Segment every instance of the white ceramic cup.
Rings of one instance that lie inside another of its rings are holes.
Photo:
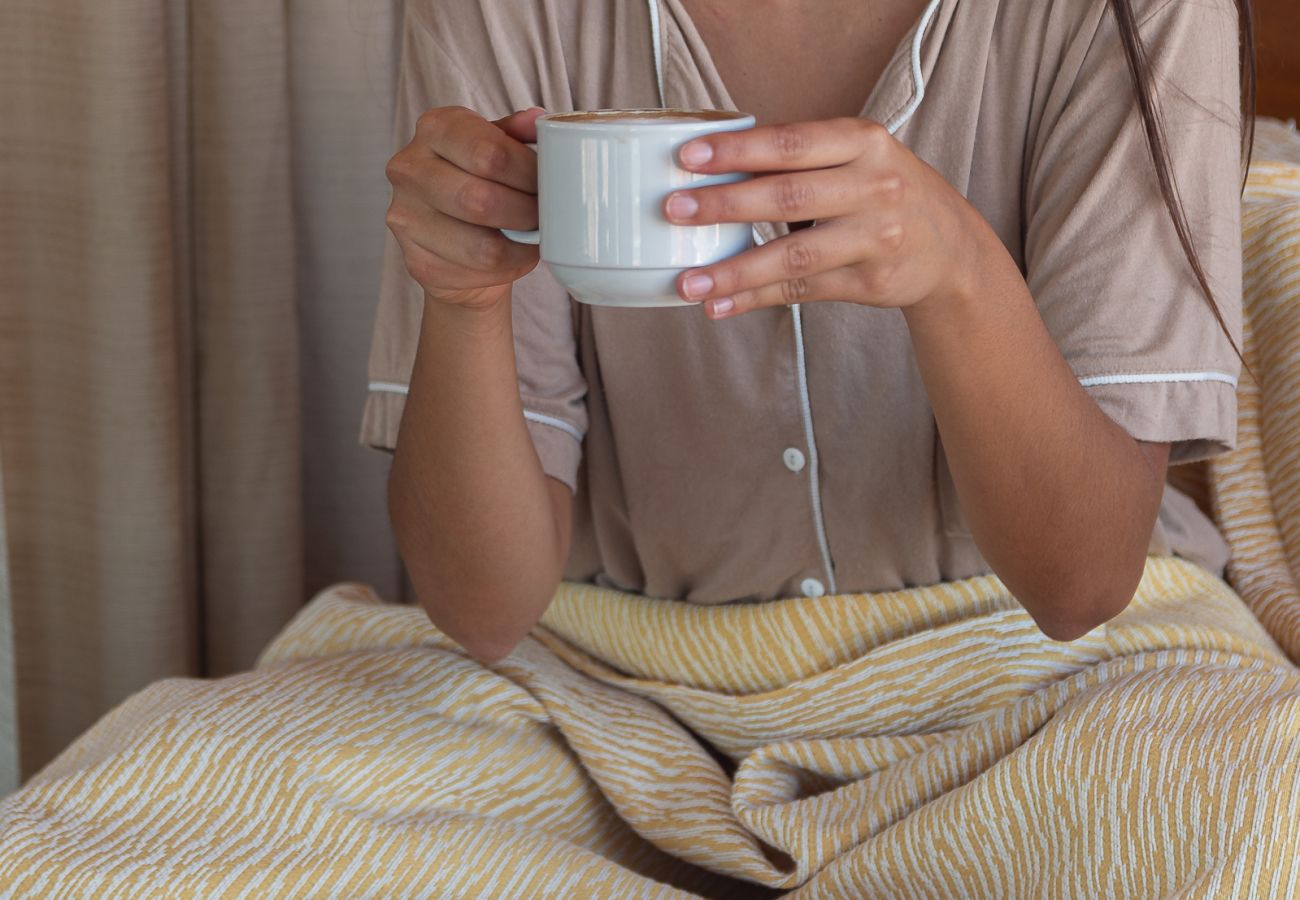
[[[711,264],[751,247],[751,224],[736,223],[690,226],[669,223],[662,210],[665,199],[673,190],[746,180],[747,174],[699,175],[678,167],[676,153],[687,140],[715,132],[743,130],[755,126],[753,115],[719,110],[655,110],[606,110],[542,115],[538,120],[539,229],[531,232],[503,231],[512,240],[540,245],[540,255],[557,280],[580,301],[596,305],[627,307],[687,306],[674,289],[676,277],[684,269]]]

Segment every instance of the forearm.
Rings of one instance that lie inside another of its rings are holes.
[[[420,601],[435,624],[480,659],[491,660],[506,655],[540,618],[561,579],[568,539],[567,510],[552,505],[557,483],[546,478],[526,429],[518,395],[509,301],[484,309],[461,307],[426,301],[419,346],[390,481],[390,508],[399,547]]]
[[[1107,416],[1079,384],[1045,328],[1022,277],[1003,248],[986,240],[977,271],[971,272],[966,296],[913,306],[905,311],[917,358],[961,503],[975,540],[986,560],[1049,636],[1069,639],[1120,612],[1139,581],[1162,493],[1164,453],[1150,453]]]
[[[1139,443],[1108,417],[1081,387],[1053,341],[1013,260],[987,221],[952,185],[879,124],[855,118],[756,128],[695,138],[679,151],[679,166],[703,174],[755,172],[747,181],[673,192],[664,203],[665,216],[680,224],[701,225],[732,221],[814,221],[816,227],[800,230],[715,264],[684,272],[677,285],[682,297],[701,302],[713,320],[789,303],[835,300],[903,310],[958,493],[980,551],[1046,633],[1057,638],[1075,637],[1121,611],[1139,582],[1163,490],[1168,443]]]

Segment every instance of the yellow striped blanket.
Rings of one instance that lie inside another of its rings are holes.
[[[313,599],[264,652],[255,670],[220,680],[172,679],[153,684],[113,710],[0,807],[0,895],[16,897],[915,897],[1300,897],[1300,671],[1286,658],[1300,650],[1300,445],[1300,167],[1257,165],[1247,206],[1250,354],[1262,385],[1243,385],[1242,448],[1207,470],[1210,492],[1235,554],[1231,575],[1241,594],[1188,562],[1153,557],[1133,605],[1116,620],[1069,645],[1047,641],[994,577],[896,593],[702,607],[565,583],[540,626],[511,657],[489,668],[471,661],[416,608],[383,604],[364,586],[341,585]]]
[[[176,679],[155,683],[111,712],[0,809],[0,883],[9,897],[762,897],[762,884],[805,897],[1012,897],[1297,896],[1300,886],[1300,676],[1229,588],[1189,563],[1155,558],[1130,612],[1071,645],[1047,641],[993,578],[895,594],[790,600],[751,606],[698,607],[565,584],[540,629],[511,657],[489,670],[467,659],[416,608],[382,604],[361,586],[339,587],[314,599],[246,674],[214,681]]]

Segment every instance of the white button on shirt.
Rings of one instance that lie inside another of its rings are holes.
[[[789,470],[793,472],[799,472],[804,468],[806,461],[804,454],[798,449],[794,447],[784,449],[783,456],[784,463]]]
[[[825,588],[821,581],[815,578],[806,578],[801,582],[800,589],[803,594],[808,597],[819,597],[825,595]]]

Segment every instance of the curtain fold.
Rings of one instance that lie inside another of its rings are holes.
[[[358,428],[367,393],[366,369],[385,234],[384,218],[390,196],[383,166],[393,151],[393,110],[398,64],[401,3],[391,0],[289,2],[289,37],[293,194],[296,218],[298,299],[302,412],[306,592],[310,595],[339,580],[358,580],[374,586],[388,600],[405,600],[403,574],[389,529],[386,494],[389,458],[358,443]]]
[[[286,8],[263,0],[202,0],[190,4],[190,137],[197,440],[198,517],[205,674],[221,675],[251,667],[259,644],[268,640],[302,601],[301,460],[295,258],[292,210]],[[252,529],[261,539],[248,541]]]
[[[0,787],[8,751],[26,778],[119,701],[157,679],[177,675],[218,676],[245,669],[312,591],[335,580],[365,580],[391,599],[401,599],[401,571],[388,529],[384,493],[387,459],[356,444],[387,199],[382,166],[390,151],[398,0],[319,0],[310,4],[268,4],[245,0],[8,0],[0,6],[0,447],[5,466],[0,511],[7,528],[10,590],[0,633],[13,635],[10,653],[0,646]],[[14,732],[6,731],[5,709],[14,710]]]
[[[0,797],[19,787],[18,738],[16,711],[16,673],[14,667],[14,655],[12,625],[12,603],[10,590],[4,506],[0,501]],[[4,496],[3,458],[0,454],[0,499]]]

